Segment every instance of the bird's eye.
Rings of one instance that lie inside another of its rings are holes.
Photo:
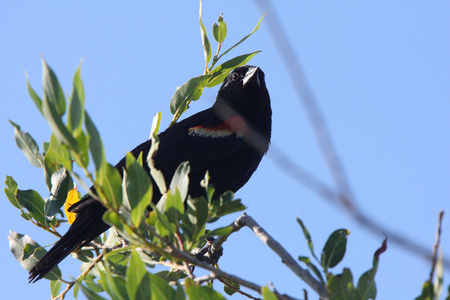
[[[239,79],[240,77],[238,73],[234,73],[231,75],[231,79],[234,81],[240,80]]]

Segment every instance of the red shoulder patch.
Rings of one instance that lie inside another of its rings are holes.
[[[198,136],[207,137],[217,138],[231,136],[229,135],[235,134],[238,136],[242,137],[247,135],[248,131],[247,123],[245,121],[241,116],[235,116],[226,120],[222,123],[215,127],[210,127],[198,126],[189,128],[189,134]]]

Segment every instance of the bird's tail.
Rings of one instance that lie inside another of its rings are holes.
[[[104,209],[86,210],[79,213],[76,219],[67,232],[46,254],[29,272],[29,283],[33,283],[43,278],[66,257],[73,251],[87,244],[109,228],[109,226],[102,221],[102,216],[105,211],[104,207],[100,207]]]

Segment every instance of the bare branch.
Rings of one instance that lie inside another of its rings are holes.
[[[227,235],[219,236],[217,238],[214,242],[211,247],[211,249],[213,253],[219,251],[222,246],[231,234],[238,231],[243,227],[237,223],[237,220],[235,220],[228,226],[231,227],[232,227],[232,231]]]
[[[328,299],[328,294],[324,285],[322,284],[312,276],[308,270],[302,268],[290,254],[272,237],[251,217],[244,213],[243,215],[236,219],[230,226],[233,227],[233,233],[237,231],[244,226],[248,227],[266,244],[281,258],[283,263],[287,265],[293,272],[313,289],[317,292],[322,299]],[[224,237],[219,237],[216,241],[219,245],[214,244],[215,249],[220,249],[221,244],[227,240],[228,236]]]
[[[52,298],[52,300],[55,299],[64,299],[64,298],[66,294],[80,278],[82,278],[91,271],[97,262],[103,258],[103,253],[105,252],[103,252],[95,258],[84,272],[81,274],[74,280],[68,283],[66,289],[57,296],[54,298]],[[62,280],[62,281],[67,283],[67,282]]]

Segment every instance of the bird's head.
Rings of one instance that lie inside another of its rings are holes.
[[[219,90],[216,102],[213,107],[217,114],[227,119],[232,115],[240,115],[251,124],[270,134],[271,122],[271,114],[270,97],[266,85],[264,72],[258,67],[249,65],[245,65],[235,69],[227,76]]]

